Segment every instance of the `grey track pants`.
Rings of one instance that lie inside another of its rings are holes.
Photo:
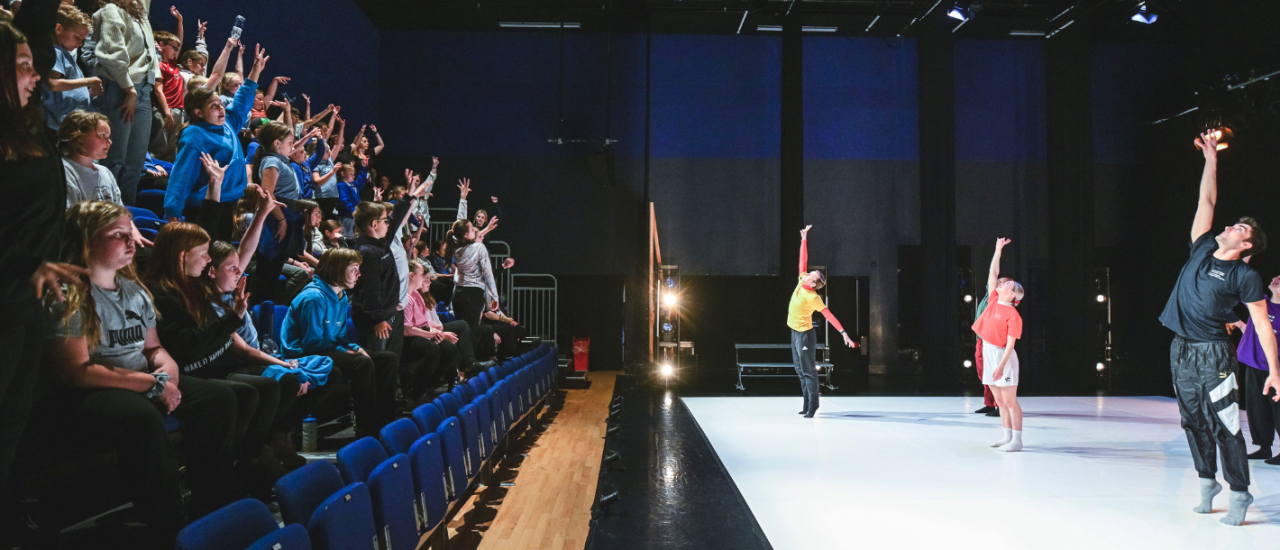
[[[803,332],[792,330],[791,342],[793,361],[800,380],[806,411],[816,411],[819,405],[819,384],[816,366],[816,331],[812,328]]]

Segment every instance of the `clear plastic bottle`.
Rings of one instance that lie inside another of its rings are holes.
[[[303,421],[303,435],[302,452],[316,452],[318,445],[318,422],[316,418],[309,415]]]
[[[237,17],[231,33],[231,38],[235,38],[237,39],[241,37],[245,23],[245,18],[239,14]]]

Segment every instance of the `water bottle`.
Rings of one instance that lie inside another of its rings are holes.
[[[260,340],[259,347],[260,351],[274,357],[280,357],[280,349],[278,343],[269,337],[264,337]]]
[[[239,14],[237,17],[231,33],[231,38],[239,39],[241,37],[245,23],[245,18]]]
[[[309,415],[303,421],[303,439],[302,448],[303,452],[316,452],[317,449],[318,437],[317,433],[318,423],[315,417]]]

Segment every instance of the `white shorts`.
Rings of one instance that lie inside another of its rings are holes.
[[[1001,379],[992,381],[992,377],[1004,354],[1005,348],[995,346],[989,342],[984,341],[982,350],[983,356],[983,373],[982,384],[1000,387],[1014,386],[1018,385],[1019,373],[1018,357],[1015,349],[1003,370]]]

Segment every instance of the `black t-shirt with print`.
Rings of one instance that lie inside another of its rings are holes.
[[[1217,242],[1212,232],[1207,232],[1191,244],[1190,260],[1183,266],[1165,309],[1158,320],[1183,338],[1199,341],[1224,341],[1229,339],[1225,326],[1231,316],[1231,309],[1240,302],[1249,303],[1265,299],[1265,286],[1260,276],[1243,260],[1225,261],[1212,256],[1217,249]]]

